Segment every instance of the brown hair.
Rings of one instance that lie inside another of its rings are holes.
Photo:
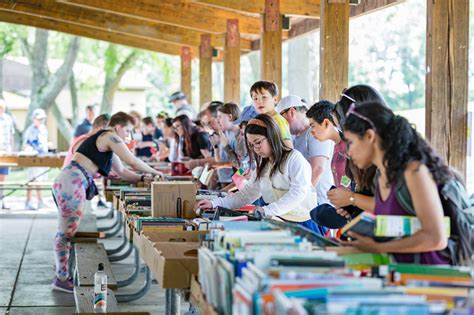
[[[111,119],[109,114],[101,114],[94,119],[92,127],[93,129],[97,128],[101,128],[102,129],[106,128],[110,121],[110,119]]]
[[[126,125],[131,124],[133,125],[135,121],[134,117],[124,112],[120,112],[122,111],[115,113],[110,119],[109,126],[112,127],[119,125],[123,127],[128,126]]]
[[[256,179],[259,180],[262,176],[266,166],[269,162],[270,158],[263,158],[255,154],[254,150],[250,146],[247,137],[248,134],[260,135],[265,136],[271,148],[274,165],[270,172],[270,178],[274,175],[277,170],[283,173],[283,167],[292,149],[286,146],[284,142],[279,128],[274,119],[270,116],[266,114],[259,114],[253,119],[249,121],[245,129],[245,141],[251,164],[255,161],[257,168],[256,167],[257,174]]]
[[[251,96],[252,92],[257,93],[262,93],[263,89],[267,91],[274,97],[279,95],[279,90],[277,84],[273,82],[269,81],[262,80],[254,83],[250,89],[250,94]]]
[[[241,112],[239,107],[237,104],[233,102],[228,102],[230,103],[226,103],[218,108],[217,110],[222,113],[231,115],[232,117],[232,121],[234,121],[238,119],[240,115]]]
[[[155,126],[155,124],[153,118],[149,116],[148,116],[144,118],[143,117],[142,121],[144,124],[148,126],[148,125],[152,125]]]

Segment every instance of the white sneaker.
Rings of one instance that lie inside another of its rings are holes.
[[[37,210],[37,209],[30,200],[29,202],[26,202],[25,207],[26,210]]]
[[[43,201],[39,201],[38,203],[38,207],[36,208],[40,209],[45,208],[47,207],[45,203]]]

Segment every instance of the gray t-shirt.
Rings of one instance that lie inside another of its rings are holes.
[[[218,181],[221,183],[231,183],[232,181],[232,176],[234,172],[232,168],[221,168],[217,170],[218,177]],[[235,133],[232,131],[226,131],[224,132],[227,137],[228,141],[230,147],[235,151],[237,142]],[[220,161],[222,162],[226,162],[230,161],[230,159],[227,153],[224,148],[225,147],[220,144],[219,145],[219,149]]]
[[[334,183],[334,181],[331,169],[331,161],[333,154],[334,146],[334,142],[329,140],[322,142],[314,138],[311,134],[311,128],[308,128],[305,132],[298,136],[293,136],[293,142],[295,149],[301,152],[305,158],[309,162],[312,157],[323,156],[327,158],[323,173],[316,187],[317,196],[318,200],[318,204],[329,203],[327,196],[328,191]]]

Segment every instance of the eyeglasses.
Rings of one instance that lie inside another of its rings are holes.
[[[182,125],[173,125],[172,128],[174,130],[176,130],[182,127]]]
[[[376,128],[373,122],[368,118],[361,114],[357,112],[356,111],[356,106],[354,101],[350,106],[349,109],[346,114],[346,120],[351,114],[367,122],[371,126],[374,131],[376,131]]]
[[[254,143],[250,143],[249,141],[249,146],[251,149],[260,148],[261,148],[262,144],[266,139],[267,141],[267,138],[262,138],[261,140],[255,141]]]

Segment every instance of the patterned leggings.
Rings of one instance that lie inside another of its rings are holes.
[[[66,280],[69,275],[69,259],[71,247],[71,239],[75,234],[78,228],[82,215],[86,200],[86,189],[88,185],[87,179],[80,169],[72,165],[68,165],[61,172],[54,182],[53,187],[53,196],[59,209],[58,218],[58,230],[54,242],[54,248],[56,264],[56,276],[62,281]]]

